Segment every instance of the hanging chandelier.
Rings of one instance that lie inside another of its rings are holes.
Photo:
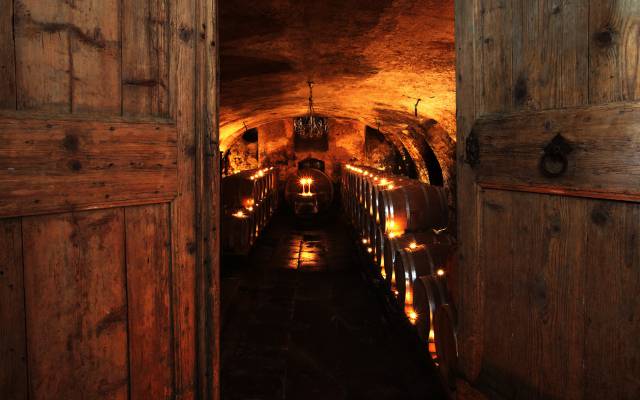
[[[325,137],[328,133],[328,124],[325,118],[316,116],[315,113],[313,103],[313,86],[314,82],[308,80],[309,92],[309,97],[308,112],[307,116],[295,118],[294,121],[294,131],[297,136],[304,139],[319,139]]]

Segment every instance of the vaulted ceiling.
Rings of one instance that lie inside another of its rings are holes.
[[[221,143],[224,148],[243,130],[243,123],[250,127],[306,113],[308,92],[307,80],[315,81],[314,96],[317,114],[357,119],[391,134],[398,135],[409,126],[433,125],[435,121],[453,138],[455,129],[455,61],[453,0],[221,0]],[[418,117],[413,113],[417,99],[421,99],[418,105]]]

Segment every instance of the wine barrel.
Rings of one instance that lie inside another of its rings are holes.
[[[256,223],[253,213],[239,211],[231,215],[225,215],[222,219],[222,246],[223,250],[226,254],[243,255],[247,255],[251,248],[256,237],[255,231]]]
[[[333,199],[333,184],[330,178],[323,172],[319,170],[307,168],[298,171],[288,179],[285,188],[285,200],[293,209],[296,215],[316,215],[325,212],[331,206]],[[304,180],[309,180],[304,183]]]
[[[434,334],[437,356],[437,362],[438,370],[446,387],[451,391],[455,391],[456,385],[457,367],[458,361],[457,337],[454,320],[453,311],[450,305],[446,304],[442,304],[436,310],[433,321],[434,329]]]
[[[433,341],[433,317],[437,308],[441,305],[448,303],[448,298],[445,277],[430,275],[418,277],[414,282],[413,287],[414,294],[413,299],[413,310],[416,315],[415,324],[418,334],[422,340],[431,344]],[[435,358],[434,348],[430,347],[430,351]]]
[[[396,189],[400,187],[417,184],[421,182],[401,177],[387,177],[380,180],[377,185],[374,185],[371,195],[372,199],[372,212],[378,224],[380,223],[381,219],[381,215],[380,208],[384,206],[381,200],[381,193],[387,191]],[[382,216],[384,218],[384,213],[383,211]]]
[[[445,244],[425,244],[410,248],[408,247],[397,251],[393,266],[393,276],[391,288],[402,308],[413,306],[413,284],[416,279],[421,276],[434,275],[439,268],[444,268],[453,253],[453,246]]]
[[[389,283],[395,279],[394,270],[394,264],[397,252],[409,246],[413,243],[417,245],[430,245],[434,244],[447,245],[452,245],[452,240],[450,236],[445,234],[437,234],[432,231],[413,233],[408,233],[398,236],[394,236],[394,234],[385,234],[382,228],[379,226],[380,236],[380,240],[375,244],[381,247],[375,251],[382,255],[379,267],[384,268],[384,275]]]
[[[448,204],[446,194],[443,188],[421,183],[410,185],[400,186],[392,190],[386,190],[379,193],[379,200],[380,205],[378,209],[380,224],[386,233],[393,232],[417,231],[435,228],[440,229],[446,228],[448,224]]]

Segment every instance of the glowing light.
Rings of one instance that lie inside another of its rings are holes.
[[[396,237],[399,236],[397,232],[393,232],[393,231],[389,233],[388,236],[391,240],[392,239]]]
[[[379,183],[381,185],[387,185],[388,183],[387,179],[383,178],[382,178]]]
[[[374,250],[370,247],[368,247],[367,250],[368,253],[372,253],[373,251]]]
[[[387,185],[387,189],[391,190],[394,189],[395,186],[391,183]]]
[[[418,317],[418,314],[411,308],[407,310],[406,314],[411,324],[415,325],[417,321]]]
[[[236,213],[232,214],[233,217],[241,219],[247,218],[247,216],[242,210],[238,210]]]
[[[437,276],[444,276],[445,274],[445,273],[444,269],[438,269],[436,272]]]
[[[389,220],[387,223],[388,228],[393,229],[396,225],[394,220]]]
[[[253,212],[253,207],[252,206],[248,206],[247,208],[246,206],[247,211],[251,212],[252,210]]]
[[[369,242],[369,240],[365,238],[363,238],[362,241],[363,244],[368,244]]]

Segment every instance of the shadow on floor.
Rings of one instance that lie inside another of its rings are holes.
[[[223,326],[222,337],[222,400],[250,399],[325,400],[369,399],[373,400],[410,399],[440,399],[444,397],[432,367],[412,341],[407,339],[406,329],[387,315],[379,299],[366,281],[348,226],[336,215],[327,216],[320,221],[297,223],[293,217],[281,213],[275,217],[248,258],[223,261],[222,281]]]

